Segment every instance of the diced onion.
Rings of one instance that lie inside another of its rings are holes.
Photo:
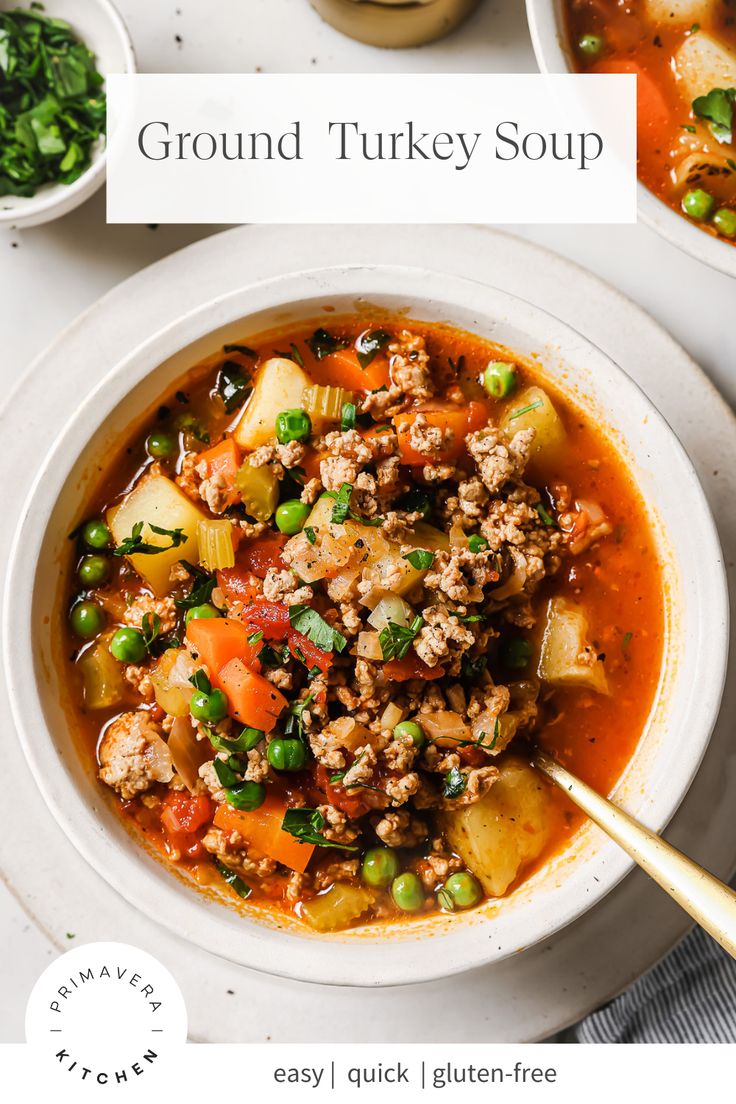
[[[184,783],[190,791],[194,792],[199,777],[198,773],[200,766],[212,756],[206,740],[198,741],[191,723],[188,717],[177,717],[172,726],[168,740],[168,747],[174,767]]]
[[[110,708],[121,703],[124,696],[124,685],[120,666],[109,652],[109,640],[103,639],[85,652],[78,662],[83,681],[84,704],[87,709],[93,710]]]
[[[213,520],[209,519],[199,522],[198,529],[199,562],[207,570],[212,572],[218,570],[233,567],[235,563],[232,523],[227,519]]]
[[[431,713],[421,713],[418,718],[422,728],[428,738],[439,746],[450,749],[455,748],[461,743],[471,739],[471,731],[459,715],[453,711],[444,710]]]
[[[461,524],[454,521],[449,531],[449,542],[451,547],[455,547],[466,548],[468,545],[468,538]]]
[[[273,465],[267,464],[255,467],[248,458],[240,468],[235,478],[235,482],[247,514],[259,521],[268,521],[275,511],[279,496],[279,481]]]
[[[381,660],[383,656],[382,650],[380,644],[378,632],[369,632],[363,631],[358,634],[356,653],[360,657],[372,660]]]
[[[393,730],[396,725],[400,723],[404,715],[404,710],[394,703],[389,703],[386,707],[380,719],[380,725],[382,730]]]
[[[386,594],[378,600],[367,622],[375,629],[379,631],[385,628],[390,623],[402,626],[408,626],[410,620],[413,616],[413,609],[397,595]]]
[[[175,717],[187,717],[189,713],[189,704],[193,690],[190,680],[196,669],[196,665],[189,652],[183,649],[168,649],[157,662],[150,675],[154,688],[157,704],[168,714]]]

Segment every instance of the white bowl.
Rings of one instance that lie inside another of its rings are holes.
[[[736,276],[736,247],[707,233],[675,211],[639,181],[637,188],[637,201],[638,211],[643,221],[676,247],[698,260],[731,276]],[[541,72],[563,73],[576,71],[566,34],[564,19],[564,0],[526,0],[527,15],[535,56]]]
[[[136,67],[134,50],[124,22],[110,0],[48,0],[43,14],[67,21],[96,57],[98,71],[105,77],[112,73],[134,72]],[[28,227],[45,223],[68,213],[89,198],[104,183],[106,167],[106,145],[103,139],[93,150],[91,164],[71,185],[57,184],[44,185],[33,197],[0,196],[0,226]],[[29,6],[27,0],[0,0],[0,11]]]
[[[631,869],[631,861],[593,827],[582,829],[569,848],[507,898],[460,917],[437,916],[377,931],[367,927],[325,938],[306,933],[286,918],[280,926],[241,913],[195,891],[132,840],[74,741],[67,711],[68,695],[57,626],[64,613],[59,566],[68,560],[68,531],[82,513],[88,489],[110,449],[139,417],[156,409],[162,397],[190,366],[229,343],[280,325],[321,316],[328,305],[345,314],[362,301],[424,320],[446,320],[538,360],[545,373],[563,386],[588,414],[603,419],[614,442],[629,462],[650,509],[667,586],[665,656],[658,695],[640,745],[616,791],[616,799],[656,831],[662,829],[677,808],[698,767],[718,711],[725,670],[728,633],[727,594],[719,544],[707,503],[691,464],[671,430],[634,383],[599,350],[566,325],[525,302],[479,283],[417,269],[355,266],[288,275],[238,290],[194,310],[138,348],[103,379],[59,435],[31,490],[14,542],[4,601],[3,645],[13,714],[30,768],[57,822],[92,866],[131,903],[182,937],[238,963],[275,974],[324,983],[374,986],[424,981],[501,959],[549,936],[601,899]]]

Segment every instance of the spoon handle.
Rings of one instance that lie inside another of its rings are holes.
[[[594,790],[543,752],[536,750],[533,760],[535,766],[552,781],[610,837],[622,847],[647,874],[656,882],[706,931],[732,956],[736,959],[736,892]]]

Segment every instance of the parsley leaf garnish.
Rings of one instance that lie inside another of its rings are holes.
[[[442,792],[444,798],[453,799],[459,797],[464,793],[467,785],[467,778],[458,767],[454,767],[446,774]]]
[[[304,534],[306,538],[310,544],[314,545],[316,541],[316,533],[314,528],[310,526],[305,526],[303,530]]]
[[[330,491],[324,491],[325,496],[335,499],[335,505],[332,510],[331,519],[332,524],[343,524],[348,517],[355,521],[367,526],[374,527],[383,525],[385,519],[381,517],[375,517],[369,518],[359,515],[350,508],[350,503],[353,487],[350,483],[343,483],[338,492]]]
[[[417,615],[409,626],[404,626],[391,622],[379,633],[379,641],[384,661],[395,659],[400,660],[407,656],[412,643],[424,624],[423,618]]]
[[[320,326],[306,342],[311,352],[318,361],[331,354],[342,349],[346,348],[349,342],[345,339],[331,334],[325,329]]]
[[[238,353],[249,358],[257,359],[258,354],[255,350],[248,346],[240,344],[231,344],[223,345],[223,352],[226,354]]]
[[[247,899],[252,892],[251,887],[247,885],[241,877],[232,870],[226,866],[218,859],[214,859],[214,865],[226,883],[243,899]]]
[[[193,576],[192,588],[186,597],[175,600],[175,605],[181,609],[188,609],[209,603],[217,581],[214,574],[210,574],[184,560],[180,560],[181,565]]]
[[[336,848],[349,851],[354,851],[358,850],[357,846],[326,839],[322,833],[325,826],[325,817],[316,809],[302,808],[286,809],[281,826],[282,830],[292,835],[301,842],[324,847]]]
[[[289,607],[289,616],[291,627],[305,636],[322,651],[329,652],[333,651],[342,652],[347,645],[347,640],[342,634],[327,623],[316,610],[305,604],[295,604]]]
[[[540,399],[527,405],[516,411],[510,415],[509,420],[515,419],[542,406],[544,402]]]
[[[243,403],[251,389],[248,381],[237,363],[228,360],[224,362],[218,374],[216,389],[218,394],[224,405],[226,413],[230,413]]]
[[[391,335],[381,328],[377,330],[368,332],[361,335],[356,343],[357,357],[361,369],[365,370],[372,362],[378,354],[391,340]]]
[[[304,361],[301,353],[296,344],[291,342],[289,351],[282,351],[274,350],[277,356],[294,361],[299,367],[304,368]]]
[[[131,535],[123,540],[121,544],[113,550],[113,554],[120,557],[140,554],[149,555],[159,554],[177,547],[186,542],[188,538],[181,527],[171,530],[149,523],[149,527],[152,532],[158,535],[168,536],[172,542],[168,545],[161,546],[148,543],[143,541],[142,534],[144,522],[136,522],[132,529]]]
[[[736,88],[726,89],[714,88],[707,95],[698,97],[692,103],[693,112],[697,117],[707,120],[713,137],[721,144],[732,144],[734,135],[734,106],[736,102]]]
[[[417,570],[426,570],[430,568],[434,560],[434,553],[423,549],[415,549],[401,557],[406,560]]]
[[[549,513],[541,502],[538,502],[534,507],[544,525],[550,527],[556,527],[556,522],[553,516]]]

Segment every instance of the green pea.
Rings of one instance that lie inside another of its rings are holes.
[[[473,553],[480,553],[488,550],[490,546],[488,541],[479,534],[472,534],[468,540],[468,544],[469,550]]]
[[[417,875],[410,872],[404,872],[396,877],[391,884],[391,895],[398,908],[406,912],[414,912],[421,908],[424,902],[424,893],[421,881]]]
[[[513,365],[503,361],[495,361],[488,364],[481,377],[482,385],[488,394],[497,399],[505,398],[512,393],[516,386],[516,373]]]
[[[75,604],[70,613],[70,626],[75,635],[88,640],[94,638],[104,629],[106,621],[104,613],[101,607],[93,601],[86,600]]]
[[[99,550],[109,547],[112,541],[112,535],[106,523],[101,519],[94,519],[87,522],[84,526],[81,534],[83,542],[90,547]]]
[[[110,642],[109,649],[114,658],[123,663],[140,663],[146,655],[146,645],[143,635],[138,630],[128,627],[117,629]]]
[[[391,884],[399,873],[399,860],[395,851],[388,847],[377,847],[367,851],[363,859],[361,870],[361,877],[366,884],[375,887],[385,887]]]
[[[506,668],[516,670],[525,668],[528,664],[532,655],[532,646],[528,641],[520,637],[514,637],[504,641],[501,647],[500,654],[502,662]]]
[[[266,788],[264,784],[251,781],[245,781],[236,784],[226,790],[226,801],[235,808],[247,811],[252,811],[260,807],[266,799]]]
[[[217,689],[213,689],[208,693],[201,691],[195,691],[190,698],[190,711],[195,720],[208,724],[217,724],[227,716],[228,706],[227,698],[223,692]]]
[[[200,619],[208,619],[215,618],[220,616],[220,612],[216,607],[206,602],[205,604],[193,607],[186,612],[185,619],[187,626],[191,620]]]
[[[702,221],[709,217],[713,209],[715,202],[713,196],[709,193],[702,189],[694,189],[685,193],[682,200],[682,209],[686,215],[695,220]]]
[[[605,45],[605,41],[601,36],[593,34],[585,34],[580,37],[577,44],[579,52],[588,60],[593,60],[599,56]]]
[[[90,587],[99,586],[105,583],[109,577],[110,573],[110,565],[108,560],[105,556],[99,555],[88,555],[82,559],[77,569],[77,574],[80,581],[84,586]]]
[[[295,739],[284,739],[276,738],[269,743],[267,749],[267,757],[269,764],[277,770],[284,771],[298,771],[304,768],[306,761],[306,750],[301,740]]]
[[[393,730],[393,734],[395,738],[400,738],[408,736],[411,737],[415,747],[420,748],[425,742],[425,736],[423,731],[417,723],[412,721],[402,721],[395,726]]]
[[[293,535],[301,531],[311,511],[311,507],[297,499],[291,499],[279,505],[275,513],[275,522],[280,531],[288,535]]]
[[[727,237],[736,237],[736,210],[728,208],[721,208],[714,213],[713,220],[713,224],[721,234]]]
[[[469,908],[479,903],[483,895],[481,887],[475,877],[467,871],[463,871],[451,875],[444,884],[443,888],[450,896],[454,904],[459,908]]]
[[[301,409],[291,409],[280,412],[277,416],[275,425],[276,435],[279,442],[285,444],[294,441],[304,441],[309,437],[312,429],[309,415]]]
[[[153,431],[148,437],[146,441],[146,449],[149,455],[155,459],[164,459],[173,455],[177,447],[177,442],[171,435],[160,431]]]

